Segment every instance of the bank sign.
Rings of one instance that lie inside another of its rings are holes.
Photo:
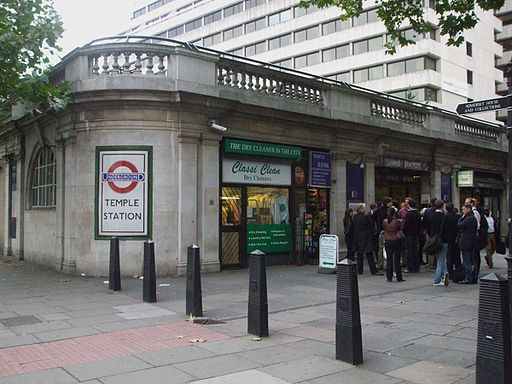
[[[237,159],[223,159],[222,176],[224,183],[262,184],[265,185],[291,185],[291,165],[278,163],[253,161]]]
[[[152,201],[152,147],[144,146],[118,146],[114,147],[96,147],[96,190],[95,235],[97,239],[107,238],[114,236],[139,239],[151,237]]]

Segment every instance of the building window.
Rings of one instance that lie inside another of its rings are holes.
[[[322,24],[322,35],[326,35],[340,31],[341,31],[350,27],[350,23],[349,20],[342,21],[341,19],[335,19],[335,20]]]
[[[419,88],[412,88],[400,91],[390,92],[390,94],[399,97],[412,101],[421,102],[427,102],[431,101],[436,102],[438,101],[437,94],[437,90],[429,87],[421,87]]]
[[[410,59],[388,64],[387,67],[388,76],[395,76],[400,75],[406,73],[411,73],[424,70],[436,70],[436,60],[432,58],[428,57],[420,57],[416,58]]]
[[[350,76],[350,72],[348,71],[336,74],[329,76],[331,79],[342,82],[351,82]]]
[[[469,70],[467,70],[467,83],[471,85],[473,84],[473,71]]]
[[[363,81],[368,81],[368,70],[366,67],[365,69],[355,70],[353,72],[353,79],[354,83],[365,82]]]
[[[275,25],[282,22],[289,20],[292,18],[292,10],[291,8],[289,9],[272,14],[269,17],[269,26]]]
[[[241,48],[238,48],[230,52],[232,54],[238,56],[242,56],[244,55],[244,51],[243,47],[239,47]]]
[[[56,195],[56,163],[54,155],[52,151],[49,147],[44,147],[38,154],[33,169],[31,191],[32,195],[31,198],[32,208],[47,207],[55,207]]]
[[[245,47],[245,54],[247,57],[262,53],[266,51],[266,41],[263,41],[258,43],[250,45]]]
[[[297,57],[295,57],[295,68],[297,69],[301,68],[318,64],[320,61],[320,56],[318,52],[314,52],[309,54]]]
[[[260,30],[266,27],[266,21],[265,17],[258,19],[245,24],[245,31],[246,33],[250,33],[255,31]]]
[[[325,50],[322,52],[322,56],[323,62],[331,61],[336,59],[340,59],[342,58],[350,55],[349,46],[349,44],[345,44],[340,46]]]
[[[364,41],[354,42],[353,45],[353,51],[354,55],[363,53],[368,52],[368,41],[366,40],[362,40]]]
[[[373,80],[383,78],[384,76],[384,67],[383,65],[379,65],[377,66],[376,66],[368,68],[369,75],[368,76],[369,80]]]
[[[316,26],[312,27],[295,32],[294,37],[294,41],[295,43],[299,43],[307,40],[311,40],[318,37],[319,35],[319,26]]]
[[[206,25],[212,23],[221,19],[222,17],[222,11],[220,10],[215,12],[214,12],[205,16],[204,17],[204,25]]]
[[[179,26],[169,30],[168,33],[168,37],[171,38],[175,37],[179,35],[183,34],[184,30],[183,25],[181,25]]]
[[[246,10],[257,6],[266,2],[266,0],[246,0],[245,3],[245,8]]]
[[[200,28],[202,25],[202,19],[200,18],[193,20],[192,21],[185,24],[185,32],[187,32]]]
[[[238,13],[241,13],[243,10],[243,2],[240,2],[238,3],[228,7],[224,8],[224,17],[228,17]]]
[[[150,12],[155,9],[160,7],[161,5],[162,7],[162,0],[161,0],[154,2],[148,5],[148,12]]]
[[[372,38],[368,40],[368,51],[373,51],[378,50],[383,48],[383,37],[381,36],[377,36],[379,37]]]
[[[243,33],[243,25],[240,25],[224,31],[223,34],[224,41],[241,36]]]
[[[287,35],[280,36],[269,40],[269,50],[272,50],[287,46],[291,44],[291,34],[287,34]]]
[[[208,47],[219,43],[223,40],[222,39],[221,33],[216,33],[218,34],[211,35],[203,38],[203,45],[204,47]]]
[[[294,7],[294,16],[295,18],[309,14],[317,11],[318,9],[317,7],[312,5],[307,8],[306,9],[301,7],[297,6]]]
[[[145,14],[146,12],[146,8],[144,7],[142,8],[141,8],[133,12],[133,18],[136,18]]]
[[[288,58],[290,59],[286,59],[278,62],[273,63],[276,65],[287,68],[292,68],[293,66],[293,62],[292,58]]]
[[[467,41],[466,42],[466,52],[467,56],[473,57],[471,56],[473,56],[472,47],[472,43]]]

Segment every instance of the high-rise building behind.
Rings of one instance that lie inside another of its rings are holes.
[[[496,62],[496,67],[501,70],[505,71],[507,64],[512,60],[512,0],[505,0],[505,4],[500,10],[496,12],[496,16],[502,20],[502,30],[498,33],[496,33],[496,41],[503,46],[503,53],[502,57],[497,57]],[[503,82],[497,83],[496,92],[501,95],[507,95],[507,89],[506,78]],[[507,110],[498,111],[498,119],[506,122],[507,114]]]
[[[333,7],[320,10],[312,7],[306,10],[298,6],[298,0],[171,0],[141,1],[134,11],[130,28],[125,34],[166,37],[189,42],[206,47],[346,82],[452,110],[461,102],[496,97],[496,91],[503,82],[502,72],[494,66],[496,62],[502,60],[502,46],[495,41],[495,35],[502,35],[500,19],[490,12],[477,11],[480,21],[473,30],[466,31],[464,43],[459,47],[446,47],[446,37],[441,37],[438,29],[432,0],[425,0],[426,19],[432,24],[432,30],[422,36],[405,27],[402,33],[417,41],[415,45],[399,48],[394,55],[386,54],[384,46],[387,38],[385,28],[377,15],[374,1],[365,1],[364,12],[357,18],[345,21],[339,19],[340,9]],[[490,120],[495,120],[495,113],[486,113],[474,116]]]

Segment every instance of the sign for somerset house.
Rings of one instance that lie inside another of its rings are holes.
[[[95,216],[96,238],[108,238],[112,236],[127,238],[149,238],[151,234],[151,206],[152,148],[145,146],[136,147],[132,146],[121,146],[117,147],[96,147],[96,212]]]

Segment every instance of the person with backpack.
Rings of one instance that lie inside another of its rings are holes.
[[[478,200],[474,198],[468,198],[464,203],[469,203],[472,207],[472,212],[477,221],[477,237],[476,242],[474,246],[473,258],[474,270],[474,279],[470,282],[474,284],[478,283],[478,278],[481,264],[481,260],[480,251],[486,247],[487,241],[488,222],[484,219],[482,221],[483,213],[479,211],[478,206]]]
[[[464,280],[457,282],[461,284],[471,284],[475,279],[475,275],[473,259],[474,251],[477,240],[477,220],[472,210],[472,205],[469,203],[465,203],[462,208],[463,215],[459,220],[457,227],[459,233],[457,236],[457,246],[462,252],[464,268]]]

